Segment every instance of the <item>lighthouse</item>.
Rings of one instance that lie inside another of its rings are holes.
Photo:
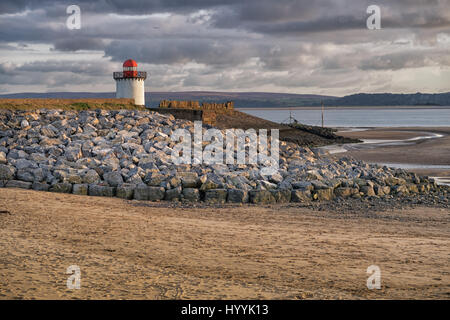
[[[145,96],[144,81],[147,77],[147,73],[142,71],[137,71],[137,62],[131,59],[127,59],[123,64],[123,72],[114,72],[113,77],[116,82],[116,98],[130,98],[134,99],[135,105],[140,105],[145,106]]]

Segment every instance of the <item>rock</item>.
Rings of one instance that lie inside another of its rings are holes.
[[[89,187],[89,185],[87,184],[74,184],[72,189],[72,193],[78,195],[88,195]]]
[[[292,185],[294,189],[309,190],[311,191],[314,190],[314,187],[311,182],[307,181],[299,181],[292,183]]]
[[[144,179],[144,181],[150,186],[160,186],[162,182],[163,182],[165,177],[161,174],[160,173],[150,172]]]
[[[273,203],[275,202],[275,198],[273,197],[271,192],[267,190],[251,190],[249,193],[250,202],[254,204],[266,204]]]
[[[419,193],[419,191],[417,185],[413,184],[408,184],[407,187],[410,193]]]
[[[407,186],[403,185],[395,185],[393,188],[393,189],[395,192],[396,193],[409,194],[409,190]]]
[[[356,178],[353,180],[354,184],[355,184],[360,188],[364,186],[367,186],[367,181],[363,179],[357,178]]]
[[[150,187],[144,184],[139,184],[141,185],[137,185],[134,191],[134,199],[139,200],[143,200],[158,201],[163,199],[165,194],[165,189],[161,187]]]
[[[68,180],[68,173],[64,170],[56,170],[53,172],[53,176],[59,181],[63,182],[67,180]]]
[[[226,202],[227,198],[227,190],[225,189],[210,189],[205,192],[205,201],[212,204],[212,203],[217,204],[222,204]]]
[[[323,178],[318,171],[319,170],[308,170],[307,173],[307,177],[305,177],[309,180],[322,180]]]
[[[327,201],[332,200],[334,196],[333,189],[334,188],[329,188],[327,189],[322,189],[316,190],[314,191],[314,195],[316,195],[318,200],[323,201]]]
[[[80,184],[82,183],[82,179],[79,175],[73,174],[69,174],[67,177],[67,182],[74,184]]]
[[[88,190],[88,194],[91,196],[92,196],[113,197],[115,193],[115,188],[104,185],[94,184],[89,184]]]
[[[287,190],[285,189],[283,190],[270,190],[271,193],[277,204],[278,203],[289,203],[291,200],[291,190]]]
[[[213,180],[208,178],[201,186],[200,189],[202,191],[210,190],[211,189],[215,189],[219,188],[220,184]]]
[[[196,188],[198,185],[198,177],[197,173],[193,172],[184,172],[180,174],[181,181],[183,188]]]
[[[18,170],[16,175],[17,179],[23,181],[32,182],[34,181],[34,177],[32,173],[26,169],[22,169]]]
[[[34,181],[31,187],[33,190],[40,191],[48,191],[50,187],[47,183],[35,182]]]
[[[164,199],[169,201],[178,200],[180,199],[182,193],[182,189],[181,186],[177,187],[172,189],[166,190]]]
[[[122,176],[119,172],[115,171],[113,171],[111,172],[105,173],[103,176],[104,180],[111,186],[116,187],[119,185],[123,184],[124,181],[123,180]]]
[[[100,182],[100,177],[96,171],[92,169],[90,170],[88,170],[84,176],[82,178],[82,182],[88,184],[92,184]]]
[[[133,199],[134,193],[135,185],[131,184],[122,184],[116,187],[116,196],[123,199]]]
[[[148,196],[148,200],[153,201],[159,201],[163,199],[164,199],[165,193],[165,192],[164,188],[160,187],[149,187]]]
[[[311,191],[309,190],[295,190],[291,191],[291,201],[294,202],[307,202],[312,200]]]
[[[24,119],[24,120],[21,121],[21,127],[22,129],[26,129],[30,127],[29,123],[28,121]]]
[[[273,183],[278,184],[282,182],[283,180],[283,178],[281,174],[280,173],[276,173],[271,176],[270,175],[269,181]]]
[[[149,188],[147,185],[143,184],[138,184],[134,191],[134,199],[139,200],[149,200]]]
[[[393,177],[389,177],[385,179],[385,183],[389,186],[405,185],[406,183],[406,181],[402,178]]]
[[[5,152],[0,152],[0,164],[6,164],[7,162],[7,160]]]
[[[339,187],[334,190],[334,194],[338,197],[345,198],[349,197],[356,193],[358,193],[358,189],[357,188],[343,187]]]
[[[266,190],[276,189],[277,187],[277,185],[273,183],[263,180],[259,180],[260,185]]]
[[[338,196],[337,202],[348,202],[341,199],[362,197],[364,201],[382,201],[377,199],[364,199],[375,195],[387,201],[403,195],[411,194],[405,201],[414,203],[435,196],[434,203],[441,203],[448,198],[446,191],[431,179],[401,170],[368,164],[348,157],[339,159],[332,158],[320,150],[301,147],[289,142],[280,142],[279,171],[271,176],[261,175],[261,168],[268,163],[246,164],[228,164],[175,165],[170,158],[175,145],[170,136],[176,129],[187,129],[192,133],[194,129],[193,122],[142,110],[121,110],[117,111],[97,110],[71,111],[42,109],[35,112],[17,110],[0,112],[0,186],[6,186],[10,180],[17,180],[8,185],[19,185],[35,189],[68,192],[71,184],[73,194],[115,195],[127,199],[162,200],[160,199],[198,201],[204,198],[209,201],[220,203],[225,201],[239,203],[250,201],[254,203],[266,203],[295,201],[328,200]],[[205,141],[201,145],[205,147],[210,143]]]
[[[32,168],[37,168],[37,165],[33,162],[29,160],[23,159],[18,159],[15,163],[15,165],[16,169],[21,170],[19,169]]]
[[[360,191],[364,193],[364,195],[369,196],[374,196],[376,195],[374,190],[373,187],[369,186],[362,186],[360,189]]]
[[[200,193],[198,189],[194,188],[184,188],[183,191],[183,198],[188,201],[196,202],[200,200]]]
[[[44,180],[45,176],[44,170],[41,168],[36,168],[38,169],[34,169],[32,172],[34,180],[34,182],[40,182]]]
[[[81,158],[82,156],[81,148],[79,147],[70,147],[65,150],[65,155],[67,160],[73,162],[74,162]]]
[[[383,193],[386,195],[390,194],[391,188],[388,186],[382,186],[381,188]]]
[[[72,184],[67,182],[62,182],[60,183],[56,183],[51,186],[49,190],[49,191],[53,192],[66,193],[71,193],[72,191]]]
[[[247,203],[249,200],[249,196],[247,191],[246,190],[236,189],[229,189],[228,192],[227,200],[228,202],[239,203]]]
[[[30,189],[32,185],[32,183],[31,182],[27,182],[16,180],[10,180],[6,183],[5,187],[10,188],[15,188]]]
[[[10,180],[14,178],[15,174],[16,171],[14,167],[9,165],[0,164],[0,180]]]
[[[177,177],[171,177],[168,181],[168,182],[172,188],[175,188],[181,185],[181,179]]]
[[[312,184],[315,190],[324,189],[328,189],[329,187],[328,185],[321,181],[313,180],[315,181],[311,181]]]

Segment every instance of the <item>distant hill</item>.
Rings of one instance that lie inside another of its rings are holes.
[[[366,94],[362,93],[341,97],[318,95],[277,93],[253,92],[220,92],[198,91],[188,91],[184,92],[146,92],[146,102],[147,106],[156,107],[162,99],[177,100],[197,100],[200,102],[224,102],[232,100],[237,108],[261,108],[268,107],[275,108],[303,106],[320,106],[322,102],[328,106],[415,106],[419,105],[426,106],[450,106],[450,93],[432,94],[425,94],[421,93],[411,94],[392,94],[388,93],[376,94]],[[0,98],[64,98],[68,99],[93,98],[115,98],[115,92],[100,92],[96,93],[88,92],[52,92],[50,93],[26,93],[6,94],[0,95]]]
[[[323,101],[326,105],[345,106],[450,106],[450,92],[446,93],[436,94],[425,94],[421,93],[411,94],[392,94],[388,93],[376,94],[357,94],[341,97],[343,98],[334,98]]]

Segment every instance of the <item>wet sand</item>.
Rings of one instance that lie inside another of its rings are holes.
[[[213,208],[170,208],[164,203],[158,204],[141,201],[127,201],[115,198],[90,197],[15,189],[0,189],[0,299],[272,299],[450,299],[450,234],[448,210],[424,207],[376,213],[339,214],[335,212],[317,212],[305,208],[270,206],[260,207],[252,206]],[[369,290],[366,285],[367,277],[366,270],[372,264],[381,268],[381,290]],[[81,270],[81,290],[68,290],[66,268],[71,265],[78,265]]]
[[[376,128],[365,131],[343,132],[339,132],[340,135],[353,138],[385,140],[403,140],[431,134],[439,134],[444,136],[440,138],[412,141],[407,144],[383,146],[374,148],[368,148],[357,150],[352,150],[347,153],[355,158],[374,163],[396,163],[421,165],[450,165],[450,127],[433,127],[429,128],[419,127],[412,127],[408,128]],[[443,176],[450,177],[450,169],[419,168],[408,169],[421,174],[433,176]]]

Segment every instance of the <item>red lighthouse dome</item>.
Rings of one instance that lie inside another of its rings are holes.
[[[123,63],[123,67],[136,67],[137,69],[137,65],[136,61],[133,60],[133,59],[129,59],[127,60]]]
[[[132,59],[127,59],[123,64],[123,69],[124,77],[137,77],[137,62]]]

